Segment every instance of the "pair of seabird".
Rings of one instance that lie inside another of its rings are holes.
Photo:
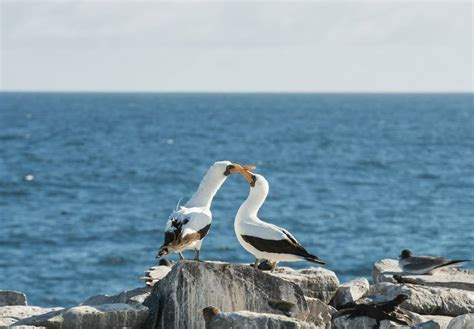
[[[161,257],[173,252],[178,253],[180,260],[184,259],[182,252],[186,250],[195,250],[195,260],[199,261],[199,254],[203,240],[209,230],[212,220],[212,214],[210,208],[213,198],[228,176],[235,173],[241,173],[250,185],[250,193],[239,209],[235,219],[234,227],[238,240],[243,248],[255,256],[257,267],[260,260],[265,259],[271,263],[273,271],[278,261],[301,261],[305,260],[321,264],[326,264],[321,259],[307,252],[305,248],[286,230],[275,225],[263,221],[258,218],[258,211],[266,199],[269,189],[269,184],[263,176],[250,172],[256,167],[250,166],[245,166],[227,161],[219,161],[212,165],[202,180],[197,190],[186,204],[173,212],[166,223],[164,242],[159,251],[157,257]]]

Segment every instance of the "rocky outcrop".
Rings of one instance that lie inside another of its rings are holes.
[[[407,295],[409,298],[400,305],[406,309],[424,315],[439,315],[456,316],[472,312],[474,312],[474,292],[464,290],[439,287],[433,287],[405,284],[380,283],[370,287],[370,293],[374,300],[386,300],[391,299],[401,294]]]
[[[0,327],[9,327],[15,325],[23,319],[41,315],[43,314],[50,313],[55,311],[62,310],[62,308],[45,308],[34,306],[15,305],[17,306],[6,306],[0,307]]]
[[[333,307],[326,304],[320,300],[316,298],[309,297],[305,297],[307,303],[310,311],[308,317],[306,318],[306,322],[310,322],[315,324],[318,329],[331,329],[331,321],[332,315],[337,311]]]
[[[398,265],[398,261],[391,259],[383,259],[374,264],[372,272],[372,276],[374,284],[385,282],[397,283],[397,281],[392,277],[395,275],[401,275],[404,279],[420,285],[451,288],[474,291],[474,270],[470,270],[459,268],[447,268],[437,271],[432,275],[407,275],[402,272]]]
[[[21,292],[8,290],[0,290],[0,306],[4,306],[23,305],[23,306],[27,305],[27,299],[26,294],[25,294]]]
[[[356,301],[368,293],[369,289],[369,281],[365,278],[359,278],[350,281],[341,285],[337,290],[335,295],[331,301],[331,305],[338,309],[342,306],[348,303]]]
[[[306,322],[285,316],[281,315],[262,313],[258,313],[246,311],[239,311],[235,312],[221,312],[211,317],[206,325],[206,328],[213,329],[258,329],[262,328],[275,329],[279,328],[292,329],[316,329],[316,326],[312,323]]]
[[[305,296],[319,299],[325,303],[329,303],[339,287],[339,281],[335,273],[329,270],[319,267],[309,267],[299,270],[294,270],[288,267],[279,267],[273,273],[267,272],[272,275],[297,284],[302,290]]]
[[[306,319],[309,313],[307,304],[301,289],[297,284],[266,273],[246,265],[239,265],[223,263],[200,263],[192,261],[187,261],[176,264],[168,275],[156,284],[150,296],[144,303],[150,308],[150,316],[146,324],[146,328],[204,328],[204,321],[200,311],[209,305],[216,306],[224,312],[232,312],[245,310],[253,312],[285,315],[302,320]]]
[[[351,319],[347,316],[342,316],[334,320],[332,329],[371,329],[376,328],[376,320],[366,317],[359,317]],[[411,326],[407,326],[396,324],[387,320],[385,320],[380,322],[380,329],[443,329],[436,321],[430,320],[416,324]]]
[[[117,304],[107,304],[92,306],[79,306],[51,312],[37,316],[29,317],[15,323],[15,325],[25,325],[42,326],[53,329],[57,328],[66,329],[91,329],[100,327],[103,328],[140,328],[148,316],[148,308],[142,305]]]
[[[87,305],[94,306],[92,305],[111,304],[117,303],[134,304],[141,304],[150,294],[152,288],[146,287],[140,287],[130,290],[125,290],[119,294],[110,296],[108,295],[99,295],[93,296],[85,300],[81,305]]]
[[[463,314],[465,315],[458,316],[451,320],[447,327],[447,329],[474,329],[474,314]]]

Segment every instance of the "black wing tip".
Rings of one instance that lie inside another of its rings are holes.
[[[158,253],[155,257],[156,258],[160,258],[167,255],[168,253],[168,249],[165,247],[163,247]]]
[[[305,259],[311,262],[317,263],[321,265],[326,265],[326,262],[320,259],[319,257],[312,255],[309,254]]]

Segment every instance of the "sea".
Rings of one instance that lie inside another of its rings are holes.
[[[211,164],[221,159],[256,166],[256,172],[265,176],[270,184],[270,193],[259,214],[262,219],[286,228],[312,253],[327,261],[325,268],[335,271],[342,282],[358,277],[370,277],[373,262],[386,258],[397,258],[402,249],[408,248],[421,255],[442,255],[452,258],[474,258],[474,121],[473,94],[361,94],[157,93],[26,93],[0,92],[0,288],[26,292],[30,305],[49,306],[72,306],[95,294],[113,294],[143,285],[139,278],[149,267],[158,264],[155,256],[162,241],[166,220],[178,201],[190,197]],[[249,192],[249,186],[239,174],[228,179],[212,202],[213,222],[200,256],[205,260],[250,263],[255,259],[240,246],[235,236],[233,224],[235,214]],[[300,262],[279,264],[302,268],[313,264]]]

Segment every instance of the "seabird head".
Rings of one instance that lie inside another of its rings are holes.
[[[399,259],[405,259],[411,257],[413,254],[411,250],[407,249],[406,249],[402,251],[399,257]]]
[[[214,163],[212,167],[215,168],[225,176],[229,176],[229,175],[244,171],[245,170],[253,170],[257,167],[251,166],[243,166],[237,163],[233,163],[229,161],[219,161]]]

